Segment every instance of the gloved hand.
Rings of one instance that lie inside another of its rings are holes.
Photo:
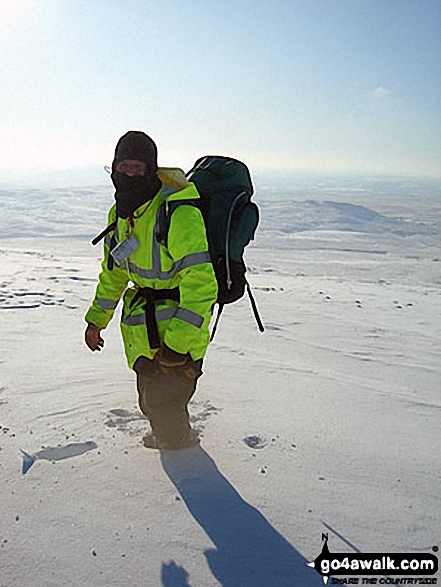
[[[86,329],[85,334],[85,341],[90,350],[94,351],[96,350],[100,351],[104,345],[104,341],[100,335],[102,329],[92,323],[89,323]]]

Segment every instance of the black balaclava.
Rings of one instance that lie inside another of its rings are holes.
[[[138,207],[150,200],[156,195],[162,185],[156,174],[158,168],[157,161],[157,147],[153,140],[144,133],[139,131],[130,131],[119,139],[115,149],[115,155],[112,164],[112,171],[111,178],[115,188],[116,209],[118,217],[125,218],[131,216]],[[135,176],[131,177],[116,171],[117,164],[126,159],[138,160],[147,164],[145,176]]]

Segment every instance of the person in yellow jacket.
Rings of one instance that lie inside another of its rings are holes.
[[[110,322],[119,301],[123,297],[121,328],[128,364],[136,373],[140,408],[150,421],[152,431],[144,437],[146,446],[175,449],[191,446],[199,441],[190,425],[187,405],[196,390],[197,381],[202,373],[202,363],[209,341],[209,326],[212,309],[217,297],[217,283],[209,253],[204,220],[195,202],[200,198],[196,188],[179,169],[157,168],[157,147],[150,137],[140,131],[129,131],[117,142],[111,176],[115,189],[115,203],[108,214],[109,225],[113,225],[104,242],[104,258],[94,300],[85,317],[87,324],[84,341],[92,351],[100,351],[104,343],[101,332]],[[171,216],[167,239],[161,238],[165,208],[178,199],[181,203]]]

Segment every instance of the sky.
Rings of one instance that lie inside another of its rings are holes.
[[[385,173],[441,176],[441,0],[187,0],[0,0],[0,179],[11,173],[64,169],[110,164],[117,139],[128,130],[143,130],[157,142],[160,165],[190,167],[196,158],[208,154],[228,155],[244,160],[252,170]]]

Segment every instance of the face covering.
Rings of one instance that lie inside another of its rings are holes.
[[[153,199],[161,187],[161,183],[156,175],[135,176],[131,177],[123,173],[114,171],[111,175],[111,178],[116,190],[115,195],[117,216],[124,219],[132,215],[140,206]]]

